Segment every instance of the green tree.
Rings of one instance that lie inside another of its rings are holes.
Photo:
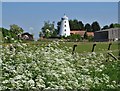
[[[51,37],[57,37],[58,31],[56,28],[51,35]]]
[[[84,25],[81,20],[80,22],[79,20],[78,25],[79,23],[79,29],[82,30],[84,29]]]
[[[3,41],[9,43],[11,42],[12,36],[13,35],[10,31],[10,30],[4,28],[0,28],[1,32],[2,30]]]
[[[92,32],[91,26],[88,22],[86,25],[85,23],[85,30],[88,32]]]
[[[107,25],[103,26],[102,30],[109,29],[109,27],[110,26]]]
[[[19,40],[19,35],[23,33],[24,30],[22,28],[15,24],[11,24],[13,25],[10,25],[10,30],[3,28],[1,28],[3,36],[3,41],[6,42],[14,42],[14,40]]]
[[[57,34],[59,34],[61,22],[59,20],[57,23],[57,29],[56,32],[57,30]]]
[[[73,20],[69,20],[70,30],[76,30],[76,29],[75,25],[76,27],[75,21],[75,19],[73,23]]]
[[[79,30],[80,28],[79,24],[77,19],[74,19],[73,21],[73,25],[71,26],[73,26],[75,30]]]
[[[21,27],[15,24],[11,24],[13,25],[10,25],[10,30],[11,38],[14,38],[15,40],[19,40],[19,35],[21,35],[24,31]]]
[[[49,21],[46,21],[44,22],[44,26],[41,28],[44,37],[48,38],[53,36],[53,34],[56,34],[57,32],[56,29],[54,28],[54,22],[51,23]],[[56,33],[55,32],[56,32]],[[55,35],[54,36],[55,36]]]
[[[93,32],[98,31],[101,29],[99,24],[96,20],[95,22],[93,22],[91,26],[93,31]]]
[[[42,37],[43,35],[42,31],[39,32],[39,37]]]
[[[79,21],[76,19],[72,20],[69,20],[70,29],[73,30],[80,30],[84,29],[84,24],[81,22],[83,21]]]
[[[110,24],[109,28],[114,28],[114,24],[112,24],[114,23]]]
[[[120,24],[116,23],[115,24],[111,23],[108,27],[108,25],[103,26],[102,31],[103,29],[116,28],[120,28]]]
[[[14,33],[14,35],[15,33],[17,37],[18,34],[22,34],[24,30],[19,26],[15,24],[11,24],[13,25],[10,25],[10,31]]]
[[[113,23],[113,28],[120,28],[120,24],[116,23],[114,25]]]

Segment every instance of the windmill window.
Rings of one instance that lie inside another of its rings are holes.
[[[63,30],[66,31],[66,30],[67,29]]]
[[[66,28],[66,25],[65,26]]]
[[[65,22],[66,24],[66,21]]]

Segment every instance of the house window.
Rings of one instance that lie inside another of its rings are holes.
[[[66,30],[67,29],[63,30],[66,31]]]
[[[66,25],[65,26],[66,28]]]
[[[65,22],[66,24],[66,21]]]

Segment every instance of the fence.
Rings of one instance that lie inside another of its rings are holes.
[[[106,56],[109,60],[109,57],[111,57],[116,60],[120,59],[120,50],[119,49],[117,50],[111,50],[113,51],[110,50],[111,48],[112,43],[111,42],[108,46],[108,47],[107,51],[99,51],[95,53],[98,54],[102,53],[108,55]],[[93,48],[92,46],[91,52],[84,53],[80,53],[80,55],[84,55],[83,56],[87,54],[95,51],[95,46],[96,48],[97,44],[93,44]],[[72,54],[74,54],[75,50],[77,46],[78,45],[73,45],[73,49]],[[117,53],[119,55],[114,55],[114,53]]]

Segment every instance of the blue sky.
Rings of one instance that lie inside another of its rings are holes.
[[[48,20],[52,22],[53,21],[55,21],[56,24],[59,21],[64,14],[65,13],[69,18],[70,19],[77,19],[81,21],[83,21],[84,24],[89,23],[91,24],[94,21],[98,21],[101,26],[108,24],[108,25],[112,23],[117,23],[118,21],[118,3],[116,2],[70,2],[49,2],[2,2],[2,27],[4,27],[9,29],[9,25],[12,24],[16,24],[22,27],[24,30],[34,34],[36,39],[38,36],[38,34],[40,30],[44,23],[44,21],[48,21]],[[55,23],[55,27],[56,25]]]
[[[0,0],[3,2],[118,2],[120,0]]]

